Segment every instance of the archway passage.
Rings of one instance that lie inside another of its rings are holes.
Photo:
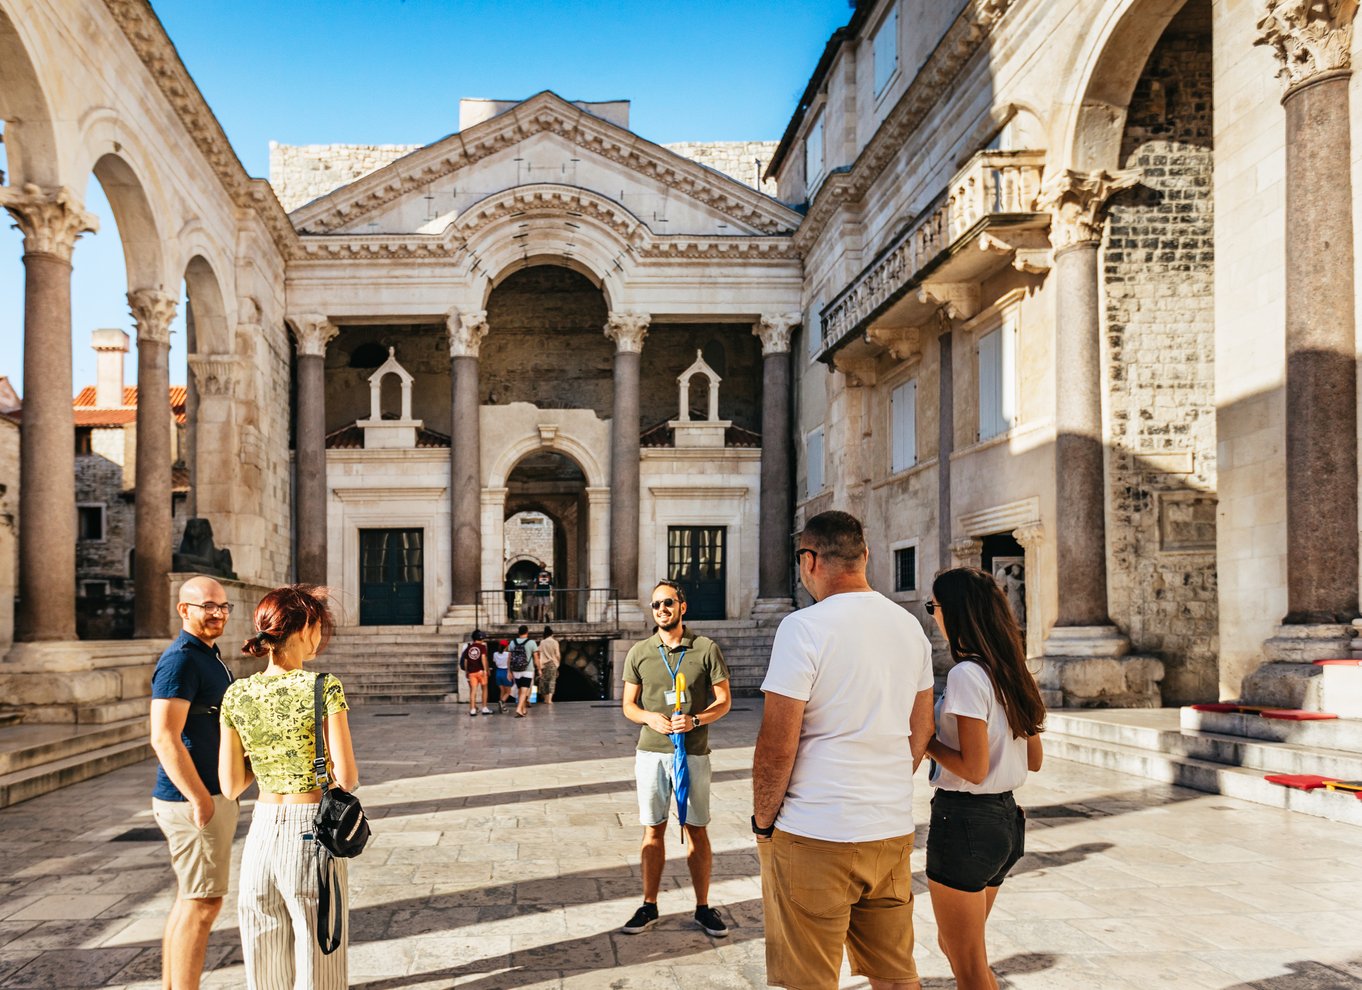
[[[515,594],[518,608],[512,615],[517,621],[557,622],[585,622],[589,597],[587,556],[589,543],[586,477],[580,466],[568,456],[552,451],[540,451],[523,458],[508,475],[505,517],[508,521],[522,513],[543,516],[551,531],[542,556],[536,552],[534,561],[526,559],[506,572],[508,606]],[[543,569],[548,569],[550,592],[546,597],[536,592],[534,585]]]

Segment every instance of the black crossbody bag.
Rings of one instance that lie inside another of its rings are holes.
[[[324,731],[324,672],[316,676],[314,688],[315,750],[314,771],[322,794],[313,822],[313,838],[315,842],[319,899],[317,941],[323,953],[328,955],[340,948],[342,932],[343,896],[336,873],[335,858],[353,858],[361,853],[371,834],[368,820],[358,799],[340,788],[331,786],[328,772]]]

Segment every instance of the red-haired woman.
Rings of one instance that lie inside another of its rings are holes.
[[[312,765],[315,743],[314,674],[302,669],[327,643],[334,624],[324,591],[311,586],[295,585],[272,590],[257,606],[254,616],[256,634],[245,642],[242,652],[268,659],[266,670],[234,682],[221,703],[222,737],[218,768],[224,793],[236,798],[255,778],[260,790],[242,856],[238,914],[249,990],[340,990],[348,986],[346,959],[347,922],[342,914],[342,945],[333,955],[322,954],[317,943],[318,894],[314,843],[307,838],[321,793]],[[325,739],[332,783],[351,792],[359,783],[346,713],[348,708],[340,681],[328,673],[324,683]],[[346,860],[335,859],[339,882],[344,892]]]
[[[927,610],[934,616],[955,661],[936,711],[936,733],[926,751],[936,762],[926,873],[941,946],[952,968],[959,990],[997,990],[987,959],[984,925],[1007,873],[1024,854],[1025,817],[1011,794],[1042,762],[1041,732],[1046,711],[1037,686],[1027,667],[1017,622],[1003,593],[992,576],[976,568],[956,568],[936,576]]]

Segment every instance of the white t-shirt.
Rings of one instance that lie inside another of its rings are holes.
[[[509,650],[494,652],[492,656],[493,662],[496,667],[506,671],[509,667]]]
[[[807,702],[791,779],[776,824],[783,832],[835,842],[863,842],[905,835],[914,831],[910,714],[918,693],[933,687],[930,643],[916,617],[875,591],[838,594],[785,617],[777,631],[768,673],[760,689]]]
[[[939,765],[931,781],[934,786],[949,790],[983,794],[1004,793],[1015,789],[1024,783],[1028,768],[1026,737],[1014,738],[1003,707],[996,695],[991,677],[983,666],[970,660],[957,663],[949,672],[945,690],[936,708],[936,734],[943,744],[952,749],[959,750],[958,715],[986,721],[989,750],[989,771],[981,783],[973,784]]]

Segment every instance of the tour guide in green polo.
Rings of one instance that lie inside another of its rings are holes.
[[[710,765],[707,727],[729,712],[730,704],[729,673],[718,645],[709,638],[691,633],[683,624],[686,606],[682,589],[668,580],[655,585],[650,606],[659,631],[631,648],[624,666],[623,713],[627,719],[642,726],[636,756],[636,781],[643,835],[642,850],[643,903],[621,931],[632,935],[645,931],[659,920],[657,901],[665,859],[665,833],[674,790],[672,733],[685,733],[690,782],[686,813],[687,862],[696,896],[695,922],[711,936],[721,937],[729,934],[725,923],[707,901],[713,855],[706,829],[710,819]],[[676,673],[685,673],[685,689],[677,708]]]

